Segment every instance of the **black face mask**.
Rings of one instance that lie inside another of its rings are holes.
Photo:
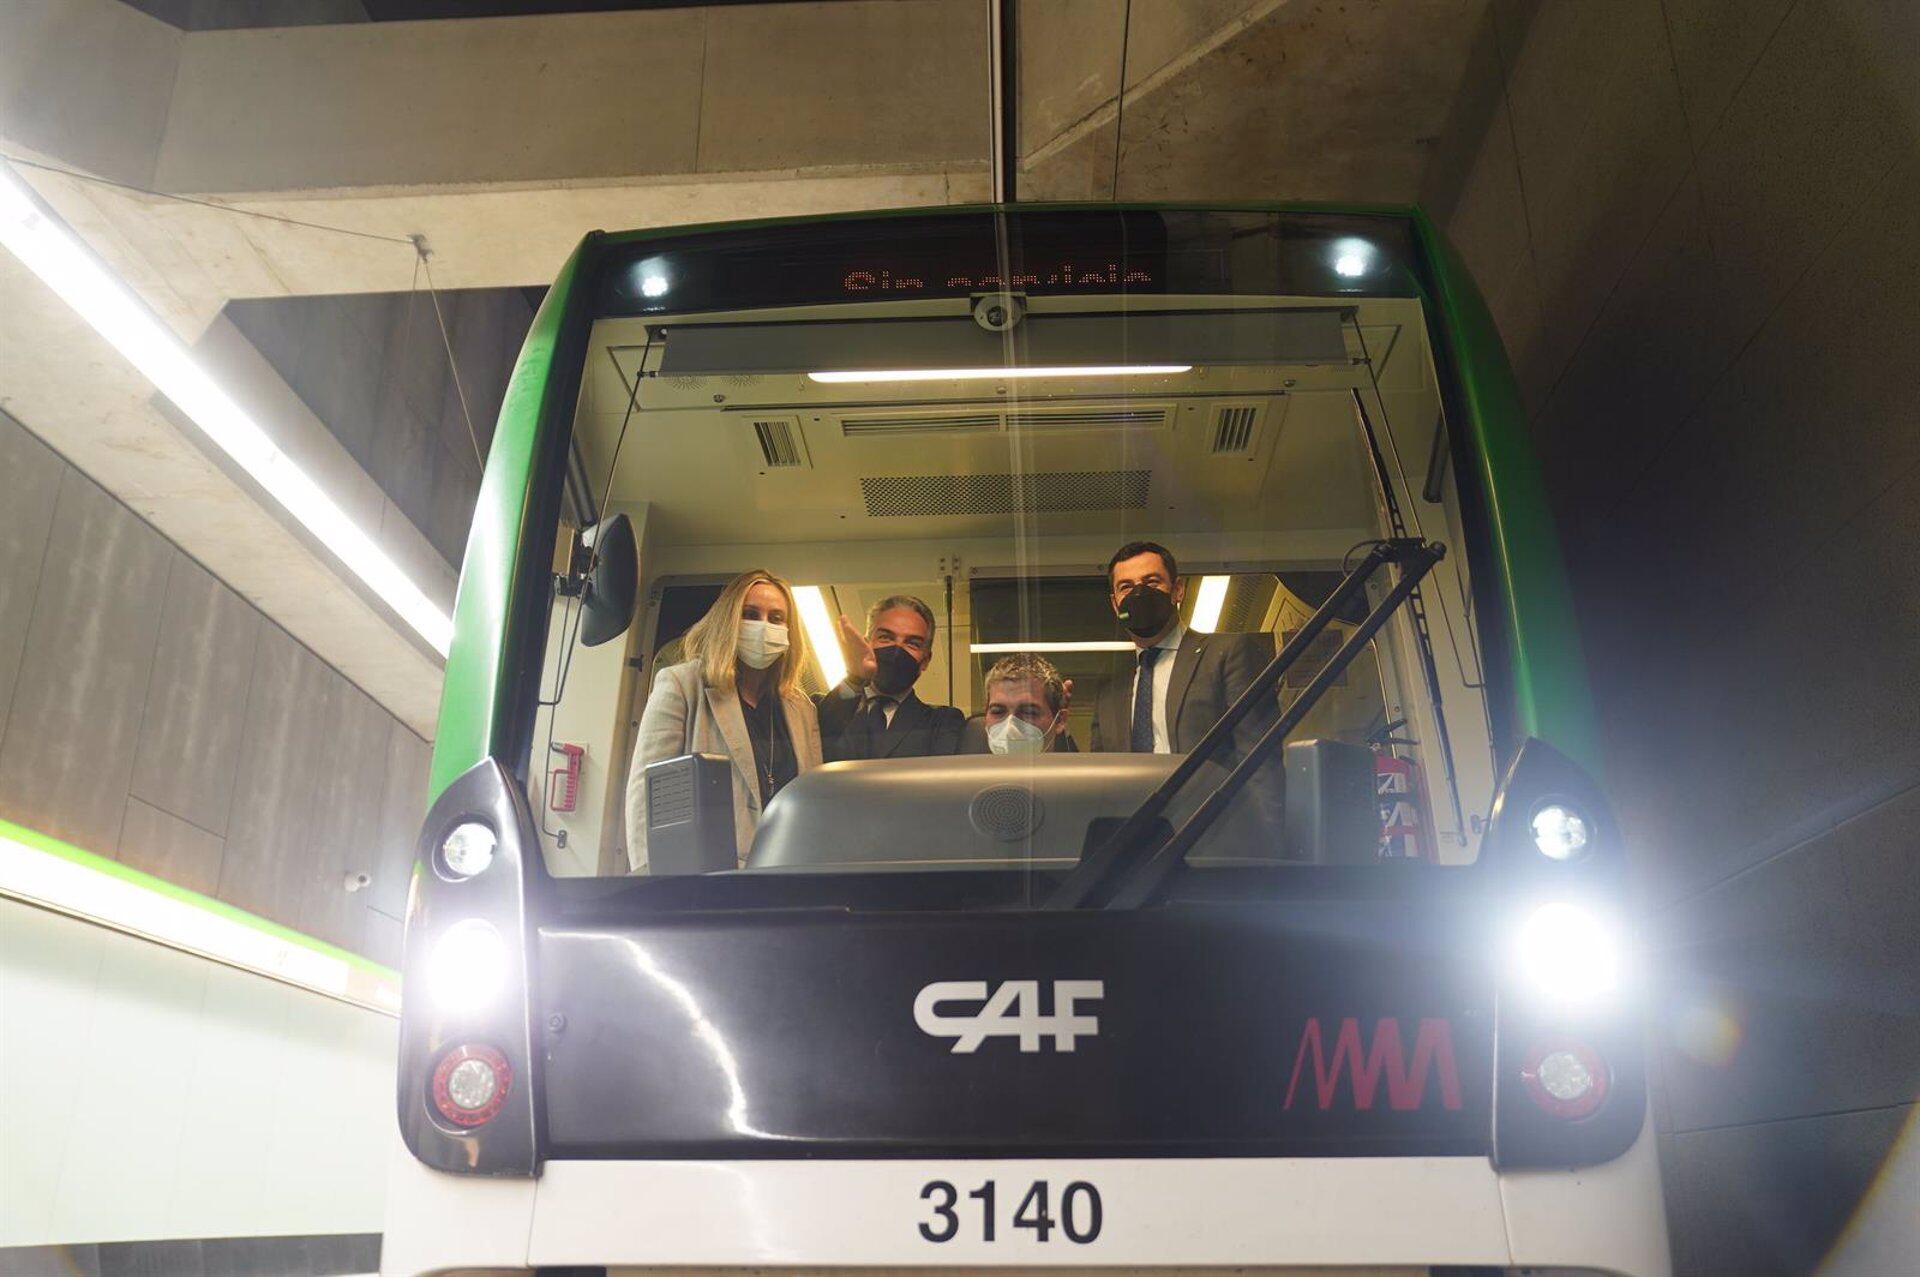
[[[921,672],[921,666],[916,657],[906,649],[897,645],[877,646],[874,651],[877,668],[873,683],[875,690],[880,694],[892,697],[901,696],[913,686]]]
[[[1131,633],[1140,639],[1150,638],[1163,632],[1175,614],[1175,603],[1169,593],[1155,586],[1143,585],[1135,588],[1123,597],[1116,611],[1121,624]]]

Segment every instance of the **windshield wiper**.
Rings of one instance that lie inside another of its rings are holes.
[[[1380,540],[1177,766],[1102,845],[1088,852],[1041,907],[1050,910],[1089,908],[1135,908],[1156,902],[1193,845],[1202,837],[1265,760],[1277,753],[1287,736],[1445,554],[1445,546],[1416,537]],[[1272,704],[1280,681],[1325,628],[1362,591],[1373,574],[1391,562],[1400,568],[1399,578],[1329,660],[1217,786],[1179,827],[1159,836],[1165,825],[1158,819],[1189,782],[1231,742],[1234,729],[1263,699]]]

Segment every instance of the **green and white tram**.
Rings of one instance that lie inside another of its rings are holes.
[[[1668,1272],[1618,833],[1598,781],[1589,695],[1554,534],[1502,348],[1466,274],[1418,210],[1011,206],[588,235],[548,293],[510,383],[466,555],[410,908],[386,1273],[1060,1266],[1140,1270]],[[631,873],[624,799],[648,691],[727,580],[754,568],[788,579],[813,651],[802,685],[829,696],[844,674],[830,620],[904,593],[928,601],[936,623],[919,696],[980,714],[983,671],[1005,652],[1040,651],[1073,683],[1064,752],[875,758],[805,769],[767,802],[739,861],[725,760],[677,759],[653,794],[650,873]],[[1086,710],[1136,670],[1103,571],[1115,548],[1144,540],[1171,548],[1185,577],[1178,618],[1192,633],[1269,635],[1274,658],[1184,755],[1096,751]]]

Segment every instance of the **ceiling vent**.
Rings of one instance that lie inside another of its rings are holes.
[[[862,477],[861,483],[868,515],[875,518],[1056,513],[1142,509],[1146,504],[1152,471],[1136,470],[1054,472],[1011,474],[959,474]]]
[[[1253,455],[1258,439],[1258,428],[1264,413],[1264,405],[1257,403],[1217,405],[1212,409],[1210,455],[1217,456],[1248,457]]]
[[[797,419],[792,417],[754,418],[751,423],[765,466],[770,469],[783,468],[803,468],[806,464]]]
[[[900,414],[846,417],[841,420],[842,437],[853,438],[920,435],[933,433],[996,432],[1002,428],[1002,419],[997,412],[972,413]]]
[[[1126,431],[1165,428],[1173,417],[1171,404],[1120,407],[1108,406],[1030,408],[908,411],[883,414],[852,414],[840,417],[840,428],[845,438],[873,438],[962,433],[995,433],[1010,429],[1029,431],[1078,430]]]
[[[1047,409],[1012,409],[1007,414],[1008,426],[1018,429],[1059,429],[1063,428],[1131,430],[1164,428],[1171,416],[1171,407],[1164,405],[1141,407],[1102,407]]]

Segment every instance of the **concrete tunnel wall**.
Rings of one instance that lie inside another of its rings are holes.
[[[1677,1272],[1699,1277],[1811,1273],[1856,1215],[1892,1218],[1875,1251],[1831,1271],[1889,1273],[1920,1252],[1920,1135],[1910,1135],[1920,1083],[1920,627],[1920,420],[1912,383],[1920,352],[1920,10],[1908,0],[1621,0],[1605,3],[1498,3],[1490,11],[1426,191],[1486,293],[1519,373],[1565,540],[1606,738],[1610,782],[1631,846],[1658,983],[1652,1025],[1663,1083],[1655,1102]]]
[[[413,844],[426,805],[428,744],[5,414],[0,415],[0,816],[219,899],[380,962],[397,966]],[[373,879],[363,891],[347,892],[344,878],[362,871]]]

